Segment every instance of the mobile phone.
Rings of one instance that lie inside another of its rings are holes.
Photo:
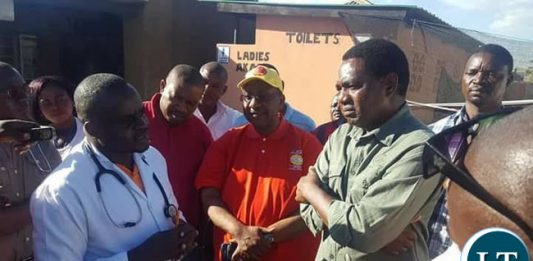
[[[49,126],[39,126],[41,127],[32,128],[30,131],[30,142],[43,141],[51,140],[55,135],[55,130],[53,127]]]
[[[232,241],[232,242],[223,243],[221,246],[221,249],[222,261],[231,261],[233,255],[236,249],[238,244],[236,242]]]

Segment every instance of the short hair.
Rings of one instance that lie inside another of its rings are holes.
[[[29,83],[29,87],[32,95],[33,105],[33,114],[35,118],[39,123],[44,124],[49,124],[50,122],[45,118],[40,109],[38,105],[38,100],[39,96],[43,90],[50,86],[56,86],[65,91],[70,99],[73,101],[73,97],[75,86],[69,81],[65,78],[60,76],[42,76],[35,79]]]
[[[92,119],[99,114],[98,112],[102,111],[104,105],[101,101],[107,97],[111,96],[118,97],[124,96],[124,90],[132,90],[136,93],[135,89],[122,78],[114,74],[102,73],[94,74],[87,77],[78,85],[74,93],[74,101],[78,116],[83,122]]]
[[[505,48],[499,45],[495,44],[487,44],[479,47],[477,51],[474,53],[486,53],[490,54],[497,60],[503,64],[501,65],[507,65],[509,74],[512,74],[514,63],[513,58],[510,52]]]
[[[359,58],[364,60],[365,68],[366,72],[378,79],[384,77],[390,73],[395,73],[398,77],[398,94],[405,97],[407,92],[410,78],[409,67],[408,61],[404,53],[395,43],[382,39],[370,39],[351,48],[343,55],[342,60],[345,61],[350,59]]]
[[[184,64],[179,64],[172,68],[166,77],[166,81],[169,82],[177,81],[177,83],[181,83],[188,84],[194,86],[200,86],[205,89],[205,81],[198,69],[190,65]]]
[[[214,74],[220,77],[226,81],[227,81],[228,77],[228,73],[226,69],[220,63],[216,62],[212,61],[214,62],[209,62],[205,64],[200,68],[200,72],[205,71],[209,74]]]

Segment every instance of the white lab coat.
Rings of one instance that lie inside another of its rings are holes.
[[[151,147],[143,153],[135,153],[134,158],[144,184],[146,194],[136,186],[130,178],[93,147],[98,159],[105,168],[114,170],[124,178],[141,206],[142,218],[138,225],[128,228],[121,228],[114,225],[107,215],[97,192],[95,184],[95,177],[98,169],[83,146],[87,140],[72,149],[70,156],[36,189],[31,201],[31,208],[34,230],[34,255],[37,260],[51,261],[104,260],[128,260],[127,251],[137,247],[156,232],[168,230],[174,227],[172,220],[164,215],[164,199],[160,190],[153,178],[153,172],[157,175],[171,203],[178,207],[176,199],[168,179],[165,159],[155,148]],[[101,195],[111,217],[119,224],[137,220],[139,209],[127,188],[110,174],[101,175],[102,190]],[[142,160],[143,156],[147,163]]]

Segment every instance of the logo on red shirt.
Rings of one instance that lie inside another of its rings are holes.
[[[304,160],[303,159],[303,151],[301,150],[296,150],[291,152],[290,153],[290,159],[289,170],[296,171],[301,171],[303,167]]]

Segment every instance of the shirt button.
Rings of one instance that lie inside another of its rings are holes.
[[[263,149],[261,151],[262,154],[265,154],[266,151]]]
[[[15,169],[13,172],[15,173],[13,174],[18,174],[18,170]]]
[[[263,138],[262,141],[265,142],[266,140],[266,138]]]
[[[16,194],[16,197],[20,197],[20,193],[18,191]]]
[[[0,171],[6,171],[6,169],[3,165],[1,168],[0,166]]]
[[[334,255],[332,254],[330,254],[329,257],[330,259],[334,259]]]
[[[28,238],[27,236],[25,239],[25,242],[29,242],[30,240],[29,236]]]

